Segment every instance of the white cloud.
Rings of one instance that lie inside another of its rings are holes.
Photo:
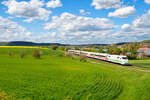
[[[143,1],[147,4],[150,4],[150,0],[145,0]]]
[[[120,31],[115,29],[116,27],[111,20],[104,18],[94,18],[81,16],[77,16],[69,13],[64,13],[60,16],[55,16],[53,17],[51,22],[47,23],[46,23],[44,28],[50,31],[54,31],[56,32],[54,37],[55,41],[57,41],[61,43],[72,43],[76,44],[93,43],[111,43],[122,42],[126,42],[133,41],[131,42],[137,41],[141,41],[141,40],[150,38],[150,33],[149,35],[150,29],[145,29],[143,28],[141,29],[134,26],[134,24],[123,24]]]
[[[149,39],[150,37],[150,36],[149,32],[150,30],[143,30],[139,30],[131,26],[130,30],[126,30],[116,31],[116,33],[111,36],[114,37],[115,37],[116,41],[118,40],[127,41],[125,42],[133,41],[131,42],[146,40],[144,39]]]
[[[61,0],[52,0],[48,2],[47,2],[46,6],[49,8],[51,8],[62,7],[63,6],[61,2],[59,1]]]
[[[4,18],[0,16],[0,41],[6,41],[19,40],[23,40],[31,37],[32,33],[31,32],[27,32],[26,30],[27,29],[21,26],[15,22],[14,21],[10,21],[9,19]]]
[[[112,29],[114,27],[113,23],[109,20],[104,18],[92,18],[80,16],[76,16],[72,14],[67,13],[63,13],[60,17],[55,16],[54,18],[53,16],[52,22],[48,23],[45,27],[48,27],[45,29],[51,30],[53,31],[38,34],[34,34],[30,32],[29,33],[26,29],[15,22],[5,18],[0,17],[0,41],[24,41],[43,42],[53,42],[73,44],[95,43],[107,43],[107,40],[106,42],[104,41],[109,39],[109,42],[114,42],[115,40],[110,41],[111,37],[112,39],[112,34],[115,33]],[[100,23],[97,26],[96,22]]]
[[[150,20],[149,22],[150,16],[150,11],[146,12],[148,13],[142,15],[142,16],[137,17],[131,24],[124,24],[120,26],[121,30],[114,29],[116,28],[116,26],[112,21],[106,18],[96,18],[81,16],[77,16],[73,14],[67,12],[63,13],[59,16],[53,16],[51,22],[45,24],[44,28],[50,32],[47,32],[38,34],[34,34],[30,32],[27,31],[25,27],[23,27],[15,22],[5,18],[1,17],[0,18],[0,41],[11,41],[22,40],[38,42],[53,42],[73,44],[82,44],[87,43],[85,44],[92,43],[110,43],[123,42],[136,41],[140,41],[144,39],[149,39],[150,37]],[[32,21],[32,17],[30,20],[30,18],[24,21],[28,22]]]
[[[4,18],[0,16],[0,41],[7,41],[5,42],[12,41],[26,41],[41,42],[59,42],[58,40],[60,39],[55,39],[55,32],[49,33],[39,34],[35,34],[31,32],[27,31],[28,30],[24,27],[15,22],[10,20],[6,18]]]
[[[136,18],[133,22],[134,27],[139,28],[141,28],[144,29],[142,28],[146,29],[150,28],[150,19],[149,21],[150,17],[150,10],[145,14],[144,14],[141,16]]]
[[[93,0],[91,5],[95,7],[96,10],[97,8],[97,10],[105,8],[106,9],[114,8],[118,8],[122,5],[121,4],[120,0]]]
[[[150,39],[150,20],[149,22],[150,16],[150,9],[146,14],[142,14],[144,15],[138,17],[130,24],[123,24],[121,27],[122,30],[120,31],[116,31],[116,33],[114,35],[116,38],[125,39],[128,41],[141,41],[145,39]]]
[[[45,25],[45,29],[53,30],[56,29],[54,30],[67,31],[82,31],[80,32],[85,31],[93,31],[108,30],[113,28],[114,27],[113,22],[108,19],[104,18],[92,18],[88,17],[78,16],[68,13],[64,12],[66,13],[61,14],[61,16],[60,17],[56,16],[53,16],[52,18],[52,22],[48,23]]]
[[[149,39],[150,37],[150,19],[149,21],[150,17],[150,9],[146,14],[142,14],[144,15],[138,17],[132,22],[132,26],[133,32],[136,32],[134,33],[138,35],[136,36],[141,38],[139,39]]]
[[[83,9],[80,9],[79,12],[81,15],[87,15],[91,14],[91,12],[87,12]]]
[[[25,30],[26,29],[22,27],[15,22],[9,20],[0,16],[0,28],[1,32],[0,33],[5,33],[5,31],[8,32],[12,32],[12,34],[18,32],[24,32]]]
[[[52,17],[52,21],[48,23],[46,23],[44,28],[47,30],[51,31],[55,31],[56,32],[55,39],[59,39],[59,42],[64,43],[73,43],[77,44],[84,43],[94,43],[103,42],[109,38],[110,40],[111,36],[111,35],[108,34],[114,34],[113,28],[114,30],[115,26],[111,20],[104,18],[95,18],[80,16],[78,16],[68,13],[65,12],[59,16],[54,16]]]
[[[128,24],[123,24],[121,27],[122,30],[129,31],[131,30],[131,26]]]
[[[135,13],[136,11],[136,9],[134,7],[130,6],[126,7],[123,7],[118,9],[113,12],[111,12],[107,15],[110,17],[113,17],[126,18],[131,15]]]
[[[135,19],[131,24],[124,24],[121,26],[121,30],[119,31],[115,31],[115,33],[111,35],[113,39],[114,38],[117,42],[118,40],[118,42],[122,40],[123,41],[129,42],[130,41],[134,42],[136,41],[140,41],[148,39],[150,39],[150,19],[149,21],[150,17],[150,9],[147,13],[140,16],[136,18]]]
[[[30,0],[29,2],[25,1],[22,1],[18,2],[15,0],[7,0],[9,1],[4,1],[1,3],[8,7],[8,9],[7,13],[13,15],[17,17],[21,17],[28,18],[23,22],[30,22],[34,20],[35,19],[45,20],[45,21],[49,19],[49,15],[51,14],[51,11],[47,10],[44,8],[43,9],[44,3],[42,0]]]
[[[26,19],[22,21],[25,22],[29,23],[33,21],[35,19],[32,18],[28,18],[30,19]]]

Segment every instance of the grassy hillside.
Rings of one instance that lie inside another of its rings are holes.
[[[62,56],[60,52],[46,49],[42,49],[44,55],[39,59],[34,58],[30,55],[33,49],[0,48],[0,89],[4,90],[10,94],[14,93],[16,96],[16,98],[22,98],[29,97],[35,100],[110,100],[114,99],[119,100],[149,100],[150,96],[150,76],[149,78],[150,73],[146,72],[142,72],[133,68],[126,68],[126,66],[122,66],[100,62],[95,63],[85,62],[80,62],[78,58],[72,59],[68,57]],[[23,49],[26,54],[25,58],[20,59],[19,54]],[[15,54],[12,56],[8,56],[8,51],[11,51]]]
[[[141,42],[143,43],[150,43],[150,40],[145,40],[143,41]]]

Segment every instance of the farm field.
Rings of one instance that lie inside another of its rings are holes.
[[[112,99],[119,100],[149,100],[150,96],[150,72],[142,72],[133,68],[129,68],[125,66],[121,66],[113,64],[102,62],[96,63],[84,62],[80,62],[78,58],[74,58],[63,56],[61,52],[47,49],[40,49],[43,53],[42,58],[38,59],[31,56],[33,49],[22,48],[0,48],[0,88],[9,94],[13,94],[16,95],[16,98],[30,98],[33,100],[114,100]],[[20,58],[19,53],[23,50],[26,54],[24,58]],[[13,56],[8,56],[8,52],[13,52]]]
[[[148,67],[150,67],[150,59],[144,59],[142,60],[131,60],[130,63],[136,65]]]

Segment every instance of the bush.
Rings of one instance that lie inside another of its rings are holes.
[[[7,96],[7,92],[6,94],[5,92],[0,90],[0,100],[9,100],[10,99],[8,95]]]
[[[68,50],[73,48],[68,47],[67,47],[66,46],[65,51],[69,51]]]
[[[8,54],[9,56],[13,56],[13,52],[9,51]]]
[[[65,52],[65,56],[68,56],[72,58],[73,60],[73,53],[67,52]]]
[[[20,52],[20,57],[23,58],[24,58],[25,54],[25,52],[23,51]]]
[[[58,53],[57,56],[60,57],[64,57],[64,54],[62,53]]]
[[[84,55],[80,55],[80,61],[86,62],[87,61],[87,57]]]
[[[65,49],[63,46],[59,46],[59,48],[58,49],[62,51],[66,50]]]
[[[39,50],[38,49],[34,49],[33,52],[32,56],[39,59],[40,57],[41,59],[41,54]]]
[[[56,45],[52,45],[49,47],[53,50],[57,50],[58,46]]]
[[[0,89],[0,100],[31,100],[33,99],[27,98],[21,99],[17,99],[15,95],[14,94],[10,95],[9,95],[5,92]]]
[[[69,52],[65,52],[65,56],[72,56],[73,54]]]

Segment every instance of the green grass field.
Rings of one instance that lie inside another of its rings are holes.
[[[80,62],[78,58],[72,59],[69,57],[62,56],[60,52],[47,49],[48,50],[41,50],[44,55],[39,59],[35,58],[31,56],[33,49],[0,48],[0,88],[9,94],[15,94],[17,98],[25,98],[29,97],[33,100],[114,100],[112,99],[119,100],[150,100],[150,72],[142,72],[133,68],[111,64],[103,62],[92,63],[88,62]],[[19,54],[23,49],[27,55],[23,58],[19,58]],[[12,56],[8,56],[8,51],[11,51],[15,54]]]
[[[142,60],[131,60],[130,63],[136,65],[148,67],[150,67],[150,59],[144,59]]]

